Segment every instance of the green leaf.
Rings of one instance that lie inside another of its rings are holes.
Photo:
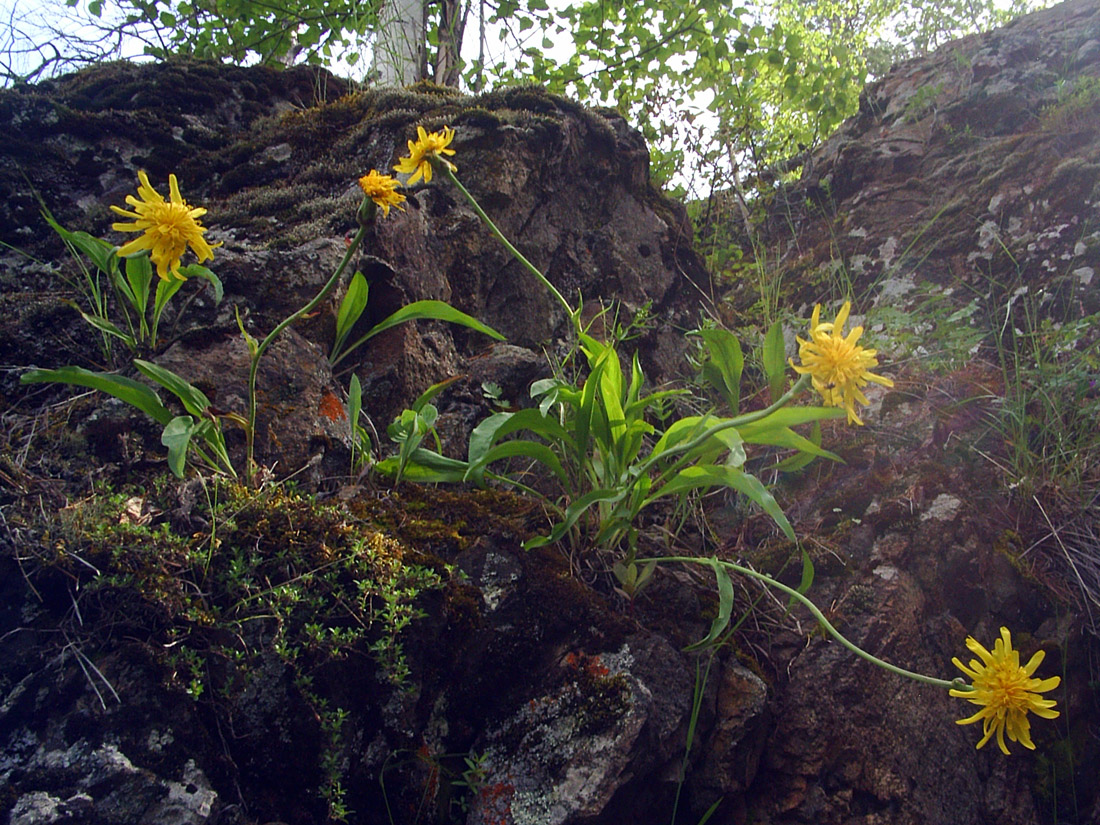
[[[350,423],[353,428],[352,435],[354,442],[354,427],[357,426],[358,418],[362,408],[362,390],[361,383],[357,375],[353,373],[349,382],[348,418]]]
[[[821,437],[821,429],[820,422],[815,422],[808,442],[815,449],[807,449],[801,445],[796,448],[801,451],[775,464],[777,469],[784,472],[797,472],[809,465],[817,457],[824,457],[844,463],[840,457],[826,450],[820,449]]]
[[[742,444],[743,439],[737,429],[732,426],[719,431],[684,453],[684,448],[691,442],[697,440],[708,430],[719,425],[732,422],[732,419],[706,415],[704,416],[689,416],[678,420],[669,427],[654,446],[650,454],[652,460],[657,461],[662,460],[665,456],[710,462],[715,461],[724,451],[730,454],[724,463],[731,466],[740,466],[746,458]]]
[[[168,465],[172,472],[179,478],[183,478],[187,453],[195,427],[192,417],[188,415],[173,418],[165,427],[161,437],[161,443],[168,448]]]
[[[581,391],[574,422],[573,434],[578,456],[585,456],[588,452],[590,445],[590,436],[595,402],[600,381],[600,373],[607,368],[607,359],[598,359],[591,371]]]
[[[186,279],[195,278],[209,282],[212,286],[214,290],[214,300],[215,304],[220,304],[224,295],[224,289],[223,284],[219,277],[208,268],[198,264],[191,264],[180,268],[179,272]]]
[[[72,232],[63,228],[47,210],[43,209],[42,213],[44,218],[54,231],[65,241],[87,256],[96,266],[99,270],[106,274],[110,274],[117,269],[114,247],[108,243],[82,231]]]
[[[155,392],[145,385],[131,379],[108,373],[94,373],[79,367],[69,366],[51,370],[33,370],[23,374],[20,378],[21,383],[44,383],[49,382],[64,383],[98,390],[118,398],[141,410],[162,425],[167,425],[173,418],[172,413],[163,405]]]
[[[523,409],[513,413],[504,412],[491,415],[478,424],[471,433],[468,444],[468,457],[471,464],[481,464],[491,447],[503,438],[515,432],[526,430],[551,442],[562,444],[569,448],[576,448],[572,438],[556,419],[544,415],[537,409]]]
[[[104,318],[88,314],[81,310],[74,304],[71,305],[79,312],[85,322],[97,329],[125,341],[132,349],[136,348],[136,342],[133,336],[123,331],[111,322]]]
[[[599,399],[603,414],[603,419],[607,421],[608,431],[604,436],[607,443],[617,443],[625,432],[625,419],[622,405],[623,383],[623,373],[617,351],[609,345],[599,357],[607,362],[605,367],[600,371]]]
[[[799,594],[805,595],[809,590],[812,585],[814,579],[815,571],[812,560],[804,547],[800,545],[800,549],[802,561],[802,571],[799,584],[796,589]],[[794,606],[796,600],[792,596],[788,604],[788,609]]]
[[[133,307],[139,318],[143,318],[148,304],[150,282],[153,276],[151,263],[148,255],[143,254],[129,257],[125,261],[126,280],[129,287],[128,296],[131,300]]]
[[[259,349],[259,342],[246,330],[239,311],[239,307],[235,306],[234,309],[235,317],[239,331],[246,343],[251,359],[255,359]]]
[[[180,289],[184,283],[183,279],[173,278],[166,280],[158,278],[154,300],[153,321],[151,334],[155,338],[157,334],[162,313],[168,302]],[[156,347],[155,340],[151,342]]]
[[[714,368],[709,372],[704,370],[703,376],[726,400],[735,416],[739,408],[739,390],[744,360],[739,341],[733,333],[724,329],[702,329],[697,332],[705,343],[710,359],[706,364]]]
[[[786,355],[781,322],[777,320],[771,325],[764,339],[762,358],[763,364],[768,382],[771,399],[773,403],[782,396],[786,385]]]
[[[643,507],[660,498],[668,495],[711,486],[726,486],[742,493],[767,512],[790,540],[795,541],[793,529],[782,510],[771,494],[758,479],[736,467],[709,464],[686,467],[680,471],[666,484],[646,500]]]
[[[408,321],[424,319],[439,320],[465,326],[487,335],[497,340],[506,340],[502,334],[444,302],[433,300],[423,300],[414,302],[398,310],[375,326],[362,337],[356,341],[335,359],[334,364],[372,337],[394,326]]]
[[[336,333],[330,360],[336,357],[352,328],[361,316],[367,305],[369,293],[369,285],[362,273],[357,271],[350,281],[345,295],[338,310]]]
[[[153,363],[139,359],[134,359],[134,366],[143,374],[178,397],[188,413],[197,418],[203,418],[210,404],[208,398],[199,390],[184,379],[167,369]]]
[[[835,454],[822,448],[817,444],[788,428],[777,428],[761,431],[744,440],[749,443],[762,444],[798,450],[809,455],[811,458],[816,457],[828,458],[843,463],[842,459]],[[819,440],[820,438],[820,424],[816,424]]]
[[[792,427],[821,420],[826,420],[846,417],[846,412],[843,408],[808,406],[784,406],[759,420],[738,426],[737,429],[745,440],[751,443],[769,443],[760,440],[766,431]]]
[[[471,466],[467,478],[480,483],[484,468],[501,459],[517,456],[523,456],[537,461],[553,474],[564,485],[568,486],[568,478],[557,455],[546,445],[536,442],[525,440],[515,440],[502,443],[485,452],[479,461],[477,466]]]
[[[705,560],[700,559],[701,564],[709,562],[716,575],[719,598],[719,612],[712,622],[708,635],[703,639],[687,647],[686,650],[696,650],[710,646],[720,637],[728,625],[731,617],[734,600],[734,592],[732,582],[725,567],[717,563],[716,559]]]
[[[415,399],[410,408],[412,411],[420,411],[443,390],[463,377],[464,376],[452,376],[430,386]]]
[[[400,476],[406,480],[419,483],[456,483],[464,481],[468,468],[467,462],[446,457],[431,451],[420,448],[412,451],[402,466],[400,457],[390,457],[375,465],[375,469],[382,474],[392,477]]]
[[[602,502],[615,503],[621,500],[627,493],[626,489],[601,489],[591,491],[573,502],[566,510],[564,519],[556,524],[548,535],[535,537],[523,543],[523,547],[529,550],[559,541],[585,512],[595,504]]]

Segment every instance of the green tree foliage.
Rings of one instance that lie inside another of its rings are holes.
[[[499,80],[532,80],[590,103],[614,106],[642,129],[654,149],[655,171],[660,178],[682,169],[685,157],[690,156],[697,172],[709,182],[735,183],[739,168],[753,174],[779,166],[779,173],[792,171],[798,164],[783,164],[825,137],[858,108],[858,95],[869,77],[882,73],[895,60],[932,50],[947,40],[998,25],[1037,6],[1043,0],[1016,0],[1011,8],[1002,10],[994,0],[933,0],[919,5],[893,0],[773,0],[738,7],[718,0],[651,0],[642,4],[593,0],[552,10],[541,0],[501,0],[496,16],[514,21],[517,31],[539,30],[571,39],[572,55],[560,62],[551,57],[552,35],[524,47],[512,62],[500,61],[491,71]]]
[[[144,35],[146,53],[159,57],[182,54],[203,58],[239,62],[258,59],[262,62],[304,62],[323,64],[342,58],[353,64],[359,59],[356,49],[363,37],[376,27],[378,2],[374,0],[279,0],[278,4],[264,0],[90,0],[86,9],[95,19],[103,19],[105,10],[121,14],[120,24],[136,31],[153,31],[155,36]],[[66,0],[68,6],[76,6],[80,0]]]
[[[655,177],[667,181],[677,173],[697,195],[715,187],[744,190],[798,170],[800,153],[814,146],[856,109],[862,85],[898,59],[931,50],[952,38],[998,25],[1049,0],[1016,0],[1006,9],[996,0],[929,0],[918,5],[900,0],[764,0],[736,7],[725,0],[583,0],[481,0],[477,5],[459,0],[425,0],[425,35],[438,82],[461,83],[473,89],[513,82],[535,82],[589,104],[614,106],[643,131],[653,151]],[[87,0],[87,12],[141,32],[148,53],[160,57],[177,54],[236,61],[335,63],[355,64],[378,30],[381,0],[162,0]],[[459,56],[468,17],[477,21],[478,58],[463,63]],[[495,58],[486,58],[488,31],[502,40]]]

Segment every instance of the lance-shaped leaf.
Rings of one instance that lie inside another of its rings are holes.
[[[132,379],[108,373],[95,373],[79,367],[68,366],[50,370],[33,370],[22,375],[20,379],[22,383],[40,383],[51,382],[62,383],[94,389],[116,397],[141,410],[162,425],[167,425],[174,416],[161,402],[155,391],[143,384]]]

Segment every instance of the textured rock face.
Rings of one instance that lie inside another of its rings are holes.
[[[872,388],[867,429],[843,432],[826,428],[825,440],[847,463],[810,472],[782,493],[787,512],[822,541],[812,595],[842,632],[877,656],[919,672],[954,678],[953,656],[970,661],[961,641],[970,634],[990,645],[1002,625],[1010,627],[1024,657],[1046,649],[1045,674],[1063,676],[1062,717],[1039,729],[1036,754],[1017,747],[1009,760],[990,747],[975,752],[975,726],[957,727],[971,706],[853,659],[834,645],[776,635],[771,642],[780,681],[772,708],[775,721],[746,804],[756,822],[797,825],[1090,821],[1100,818],[1100,800],[1090,791],[1069,807],[1055,800],[1055,772],[1081,783],[1100,755],[1078,723],[1097,716],[1097,703],[1083,679],[1097,639],[1072,618],[1090,615],[1067,557],[1095,559],[1095,544],[1059,546],[1053,534],[1072,534],[1081,509],[1056,515],[1010,489],[997,464],[1006,443],[994,427],[1005,380],[999,365],[974,358],[976,337],[961,347],[947,336],[985,322],[1023,324],[1025,307],[1056,324],[1069,323],[1100,310],[1095,275],[1100,266],[1100,3],[1072,2],[1022,18],[1002,30],[949,43],[931,56],[899,65],[865,91],[859,111],[807,161],[802,180],[778,192],[760,239],[788,305],[803,317],[824,298],[853,298],[895,389]],[[731,313],[735,318],[758,297],[752,283],[733,288]],[[1095,342],[1095,328],[1077,342],[1082,349]],[[924,326],[913,329],[915,307],[922,307]]]
[[[970,299],[1029,284],[1057,296],[1057,307],[1046,307],[1052,315],[1068,306],[1084,315],[1099,310],[1095,279],[1100,272],[1100,228],[1095,217],[1100,206],[1100,138],[1095,127],[1100,114],[1100,8],[1091,0],[1073,0],[1020,19],[998,31],[950,42],[931,56],[898,65],[863,93],[859,111],[807,162],[801,183],[780,194],[783,203],[762,239],[797,301],[808,307],[835,284],[847,285],[854,296],[870,295],[877,306],[911,307],[933,290],[954,289],[953,300],[964,306]]]
[[[62,262],[64,252],[40,219],[38,196],[66,227],[107,235],[112,216],[106,209],[134,190],[138,168],[163,189],[168,173],[177,173],[186,200],[208,208],[209,239],[223,243],[211,265],[226,285],[226,299],[216,308],[205,293],[190,308],[179,329],[194,338],[237,336],[234,309],[241,311],[251,333],[260,337],[316,294],[343,256],[345,236],[355,228],[354,210],[362,197],[355,180],[372,168],[389,171],[419,124],[454,127],[459,175],[508,237],[575,303],[581,295],[593,311],[602,299],[620,299],[626,316],[648,303],[664,321],[691,324],[696,318],[689,281],[706,282],[682,207],[656,193],[648,185],[648,154],[639,136],[614,114],[591,112],[531,88],[470,99],[428,88],[421,93],[359,92],[346,96],[344,84],[322,72],[223,69],[186,63],[169,66],[114,65],[0,96],[0,113],[10,137],[0,155],[0,238],[42,260]],[[376,222],[351,270],[361,269],[371,285],[370,303],[350,341],[405,304],[421,299],[442,299],[505,333],[510,343],[542,355],[566,330],[562,311],[488,232],[456,190],[440,179],[410,190],[406,208]],[[463,372],[492,342],[480,334],[425,323],[384,333],[340,363],[340,375],[356,372],[364,384],[368,411],[383,425],[430,384]],[[17,321],[0,339],[0,360],[14,364],[94,366],[95,345],[65,305],[44,296],[76,269],[52,270],[9,251],[2,262],[7,301]],[[297,331],[327,351],[339,293]],[[454,404],[481,397],[480,388],[467,382],[452,390]],[[668,357],[648,362],[650,378],[667,378]],[[21,397],[9,373],[3,391],[6,399]],[[293,445],[293,461],[309,452],[308,445]],[[329,438],[324,432],[309,431],[305,438]],[[71,334],[91,345],[73,347]],[[296,438],[286,427],[279,437]]]
[[[311,823],[324,819],[323,760],[337,765],[356,824],[441,822],[617,825],[667,823],[677,796],[699,663],[681,649],[704,634],[713,610],[710,582],[663,571],[630,609],[587,588],[561,555],[520,550],[530,514],[501,498],[383,489],[341,491],[363,520],[424,530],[419,548],[460,568],[446,595],[429,595],[406,640],[412,683],[394,690],[363,651],[316,669],[311,689],[348,713],[340,745],[326,747],[318,710],[280,659],[268,656],[234,693],[192,701],[166,663],[164,646],[106,622],[97,648],[57,638],[82,596],[62,574],[31,592],[15,559],[33,536],[9,518],[0,529],[0,821],[30,825],[60,822]],[[945,376],[906,371],[883,360],[898,386],[873,394],[864,430],[825,427],[823,443],[847,461],[841,468],[820,462],[776,491],[817,566],[811,595],[852,640],[897,665],[948,678],[968,633],[988,644],[1006,623],[1024,656],[1046,649],[1045,676],[1063,672],[1059,721],[1034,725],[1038,752],[975,750],[976,731],[955,725],[970,706],[867,665],[811,631],[813,621],[745,585],[734,608],[757,611],[710,667],[676,821],[694,823],[717,801],[710,825],[1021,825],[1100,821],[1094,638],[1081,631],[1080,608],[1055,566],[1023,545],[1024,517],[974,446],[990,409],[974,402],[1001,378],[975,365]],[[651,299],[663,325],[641,344],[650,378],[663,380],[680,362],[669,327],[692,318],[690,281],[702,277],[680,209],[647,189],[645,150],[621,120],[526,89],[469,100],[435,92],[352,95],[327,75],[178,64],[167,67],[113,66],[0,97],[7,141],[0,151],[0,237],[49,265],[4,252],[0,363],[98,366],[97,343],[59,296],[61,248],[43,228],[22,171],[64,225],[104,233],[140,167],[158,181],[176,171],[188,199],[206,206],[227,298],[217,307],[205,293],[192,304],[179,339],[155,358],[192,379],[221,407],[241,409],[245,360],[233,309],[258,336],[314,294],[343,253],[364,170],[390,167],[418,123],[455,126],[458,172],[502,227],[567,295],[620,297],[633,308]],[[1100,10],[1094,2],[1069,4],[900,67],[868,91],[863,110],[813,158],[804,181],[787,192],[771,234],[798,300],[811,305],[841,259],[854,285],[882,304],[906,308],[925,286],[989,290],[1009,273],[1005,245],[1029,284],[1050,286],[1082,312],[1095,310],[1096,98],[1060,99],[1057,81],[1098,75]],[[456,442],[485,411],[480,385],[498,383],[505,400],[520,400],[558,342],[563,318],[442,181],[411,190],[408,208],[375,225],[356,264],[373,286],[360,332],[412,299],[441,298],[508,334],[507,345],[432,323],[391,329],[332,371],[326,362],[335,305],[298,325],[274,346],[261,373],[261,458],[280,475],[306,465],[311,483],[330,475],[346,456],[338,399],[350,366],[363,380],[378,424],[432,382],[466,373],[439,403]],[[713,514],[721,553],[775,572],[795,549],[776,545],[771,523],[739,512]],[[50,511],[65,506],[65,492],[0,457],[0,502]],[[100,464],[120,461],[116,438],[138,424],[108,404],[74,408]],[[181,536],[208,532],[195,482],[165,518]],[[33,443],[43,396],[28,397],[8,371],[0,388]],[[147,450],[161,467],[158,433],[148,431]]]

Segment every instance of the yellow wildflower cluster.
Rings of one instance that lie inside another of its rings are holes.
[[[843,328],[849,316],[851,305],[849,300],[843,306],[833,322],[820,322],[820,305],[815,306],[810,323],[810,340],[797,339],[801,365],[790,364],[799,374],[811,374],[814,388],[820,393],[826,406],[840,407],[846,410],[848,423],[863,425],[855,409],[856,402],[865,406],[869,401],[861,390],[870,381],[889,387],[894,383],[888,378],[870,373],[870,368],[878,366],[875,350],[863,348],[856,343],[863,332],[863,327],[855,327],[844,337]]]
[[[169,174],[170,199],[166,200],[150,183],[146,171],[139,171],[137,196],[127,194],[126,202],[132,207],[131,211],[112,205],[111,210],[133,221],[112,223],[113,230],[124,232],[142,232],[140,236],[120,247],[117,252],[121,258],[147,249],[160,279],[183,278],[180,272],[181,258],[189,246],[200,262],[213,258],[213,249],[221,244],[210,245],[204,238],[205,229],[198,220],[208,210],[191,206],[181,197],[176,176]],[[405,185],[412,185],[422,177],[427,183],[432,179],[432,161],[444,163],[453,171],[457,168],[443,156],[456,154],[449,146],[454,136],[454,130],[445,126],[441,132],[429,133],[418,125],[418,140],[408,141],[409,157],[400,158],[394,170],[410,176]],[[391,176],[372,170],[358,181],[360,188],[388,217],[391,206],[401,209],[406,197],[396,191],[399,182]]]
[[[117,253],[121,258],[147,249],[160,278],[167,281],[171,277],[182,278],[179,271],[182,256],[189,245],[200,263],[213,257],[212,249],[220,245],[211,246],[204,238],[205,229],[197,220],[208,210],[189,206],[181,197],[176,176],[169,174],[170,201],[166,201],[151,185],[145,171],[139,171],[138,197],[126,195],[126,202],[133,207],[133,212],[111,205],[111,209],[119,215],[132,219],[133,223],[117,222],[111,225],[114,230],[122,232],[143,232],[141,236],[122,246]]]
[[[1060,684],[1060,677],[1055,676],[1045,679],[1032,678],[1045,655],[1043,651],[1036,652],[1025,666],[1020,665],[1019,652],[1012,648],[1009,629],[1002,627],[992,653],[970,636],[966,640],[966,646],[979,658],[972,660],[967,667],[956,657],[952,662],[972,680],[972,685],[965,689],[953,689],[949,691],[951,696],[962,698],[981,708],[976,714],[956,723],[965,724],[983,721],[983,736],[976,746],[981,749],[995,734],[999,748],[1005,755],[1010,754],[1004,739],[1006,731],[1009,739],[1033,750],[1035,747],[1030,738],[1029,712],[1046,719],[1056,718],[1059,714],[1054,709],[1055,701],[1041,698],[1038,694],[1052,690]]]

